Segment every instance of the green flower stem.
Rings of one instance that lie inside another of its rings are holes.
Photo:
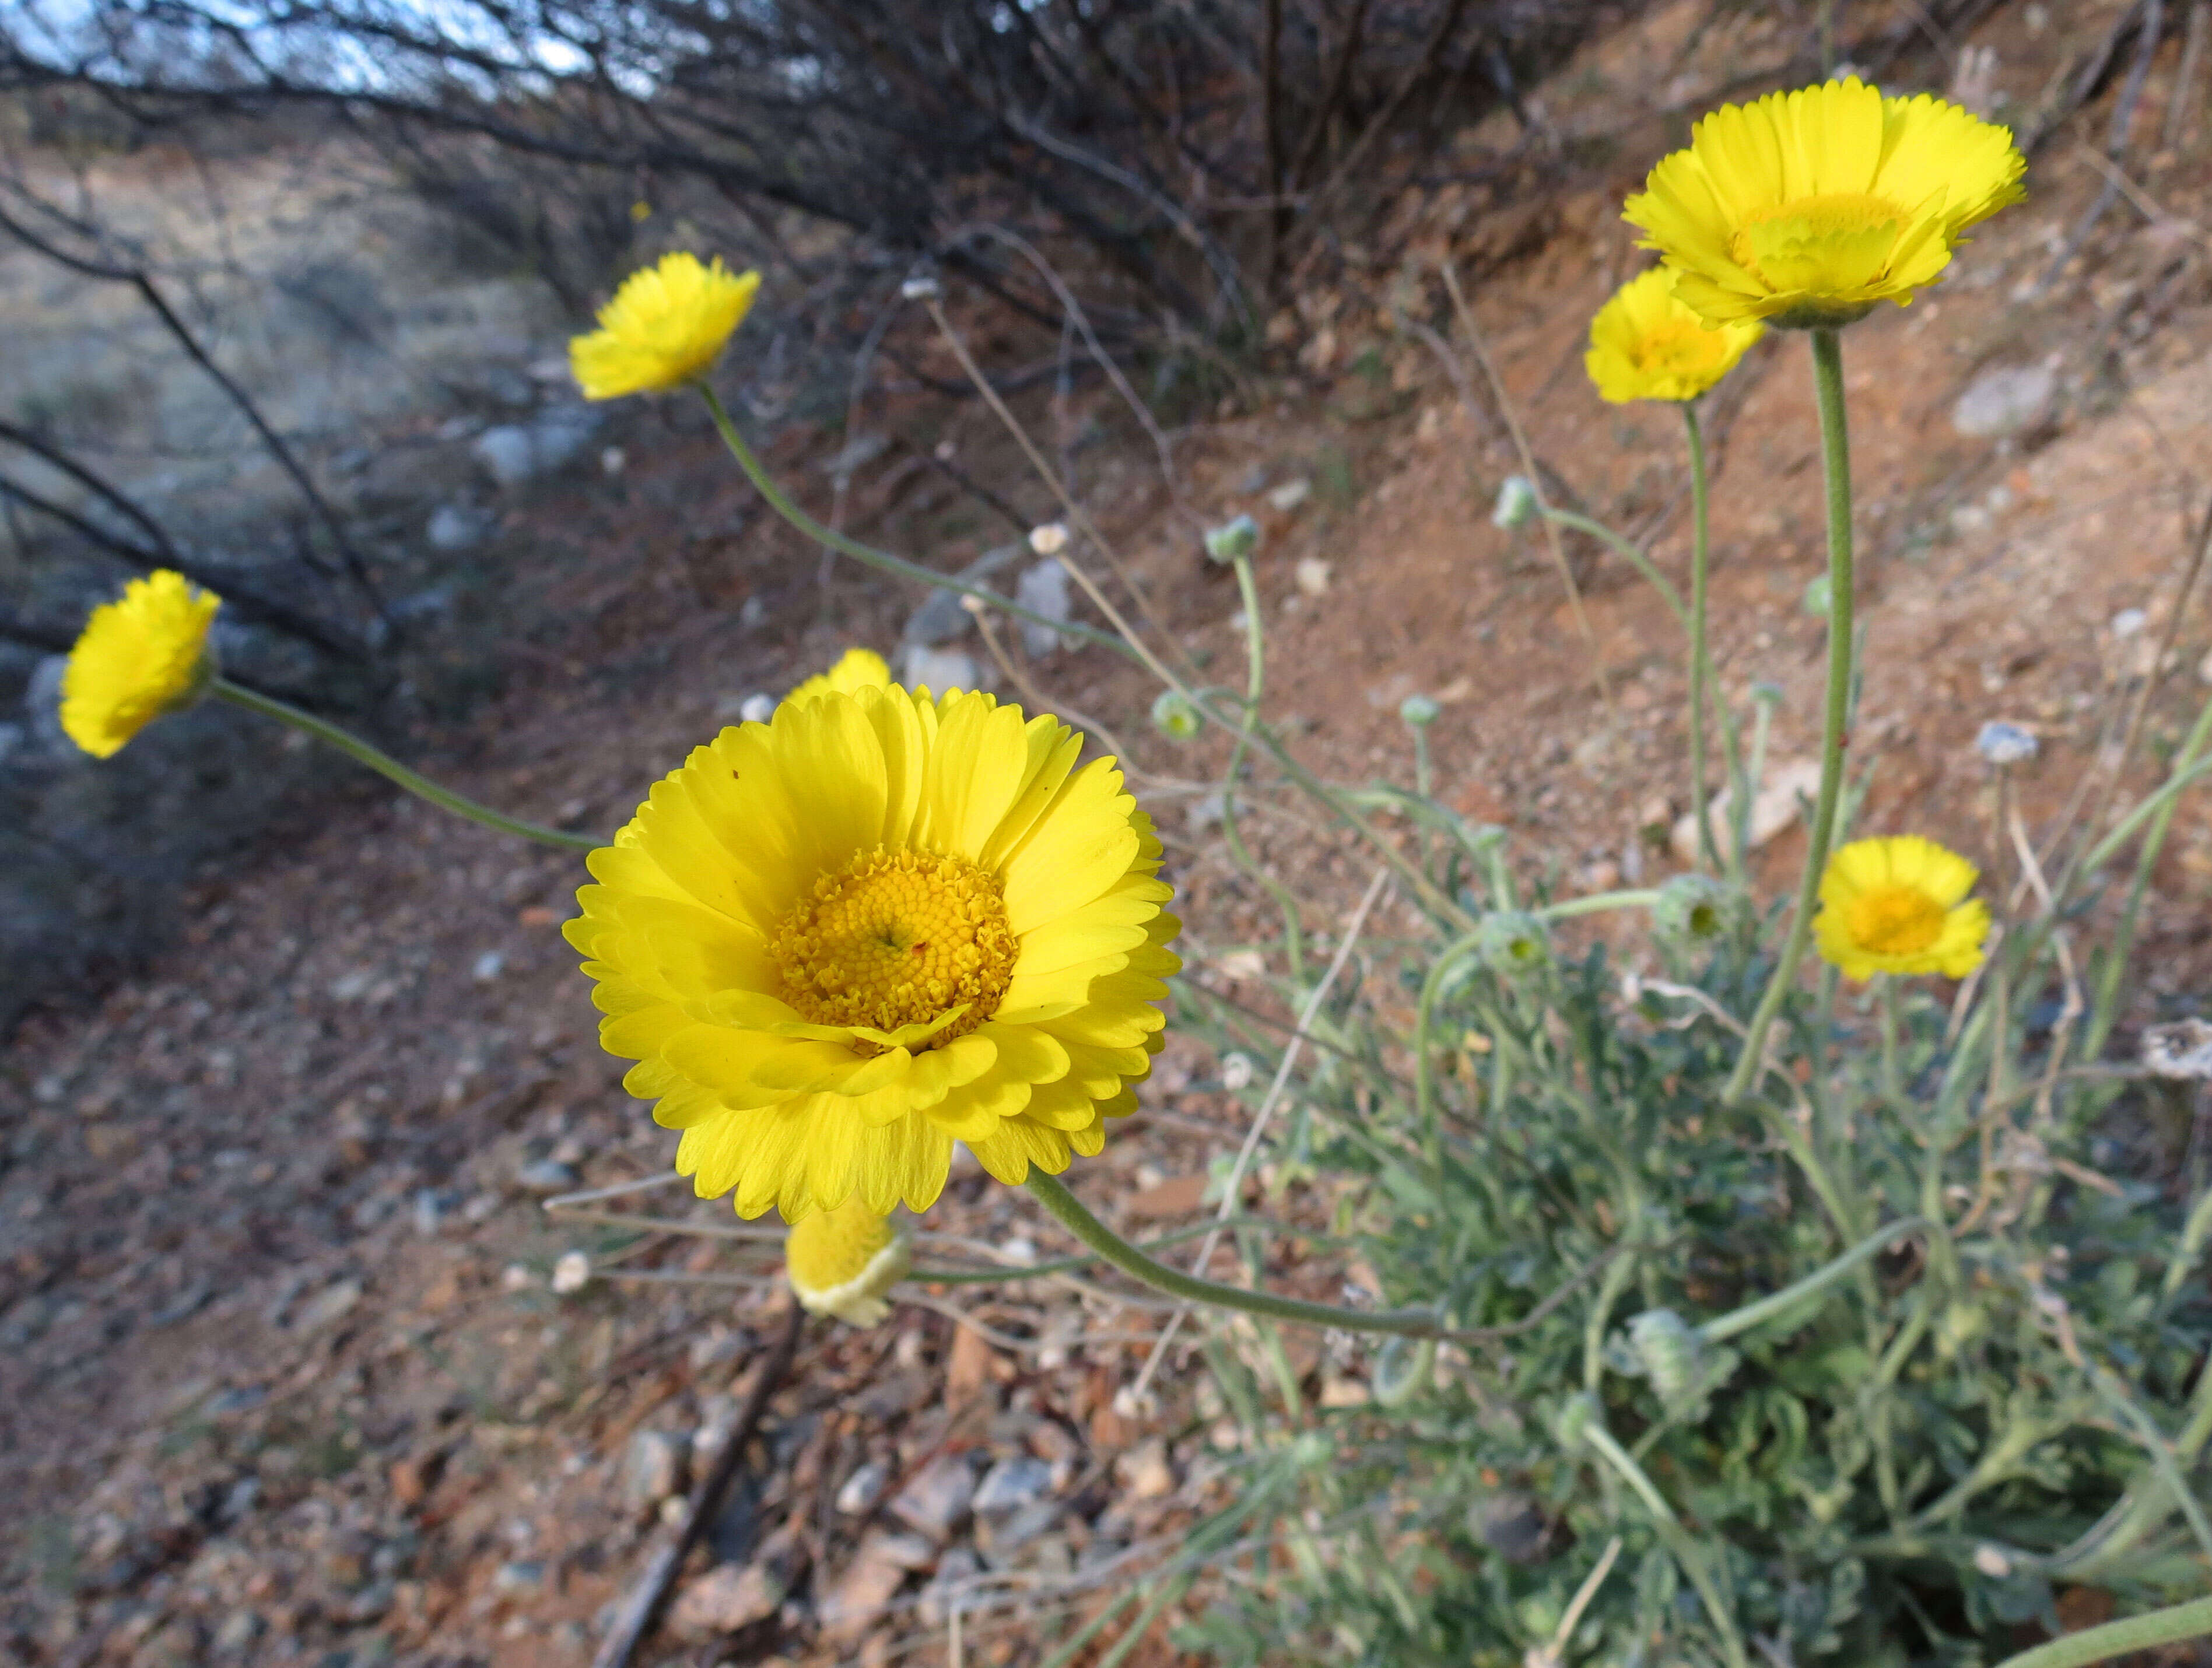
[[[1656,907],[1662,895],[1656,889],[1620,890],[1595,894],[1548,905],[1534,913],[1547,921],[1565,919],[1618,909]]]
[[[1913,1216],[1892,1222],[1817,1271],[1784,1289],[1701,1325],[1696,1330],[1707,1343],[1717,1343],[1752,1329],[1799,1304],[1847,1277],[1903,1235],[1928,1228],[1927,1220]]]
[[[1441,1197],[1443,1178],[1442,1136],[1431,1065],[1431,1035],[1435,1009],[1446,986],[1462,965],[1479,954],[1479,940],[1471,935],[1456,941],[1439,953],[1430,967],[1417,1003],[1414,1040],[1414,1077],[1416,1119],[1421,1130],[1425,1155]],[[1493,1088],[1493,1107],[1498,1104],[1502,1089]]]
[[[1826,496],[1830,592],[1826,687],[1820,753],[1821,773],[1796,907],[1787,938],[1765,991],[1747,1027],[1743,1050],[1723,1091],[1724,1103],[1741,1102],[1760,1071],[1767,1034],[1794,988],[1798,970],[1808,947],[1838,808],[1852,682],[1855,583],[1850,455],[1839,333],[1832,327],[1809,332],[1820,417]]]
[[[1691,468],[1692,531],[1689,619],[1691,785],[1701,864],[1717,871],[1721,866],[1718,848],[1711,828],[1707,772],[1707,732],[1715,679],[1708,639],[1710,544],[1709,476],[1705,446],[1694,400],[1680,402]],[[1732,784],[1732,796],[1743,791]]]
[[[713,389],[702,381],[696,384],[725,446],[774,512],[811,539],[880,571],[975,599],[1013,616],[1109,649],[1126,658],[1142,664],[1146,657],[1119,636],[1073,620],[1054,620],[986,588],[935,571],[857,541],[814,519],[784,493],[741,435]]]
[[[1626,1481],[1650,1512],[1660,1537],[1693,1586],[1720,1638],[1729,1668],[1748,1668],[1748,1660],[1734,1619],[1717,1587],[1703,1550],[1688,1533],[1670,1506],[1642,1469],[1603,1426],[1593,1410],[1583,1438]]]
[[[1459,1336],[1431,1310],[1364,1311],[1283,1297],[1267,1292],[1223,1284],[1187,1275],[1153,1259],[1121,1238],[1088,1210],[1058,1180],[1033,1166],[1025,1184],[1052,1216],[1099,1257],[1138,1281],[1176,1297],[1262,1317],[1358,1331],[1443,1339]]]
[[[1686,633],[1692,629],[1692,616],[1679,591],[1644,552],[1616,531],[1590,518],[1545,503],[1539,503],[1540,513],[1550,521],[1596,538],[1632,564],[1658,593]]]
[[[257,693],[218,676],[210,681],[209,692],[234,704],[283,723],[349,755],[426,801],[483,827],[561,849],[589,852],[607,843],[601,837],[555,829],[505,816],[428,780],[352,734],[288,703]]]
[[[1896,974],[1882,974],[1877,995],[1879,1015],[1881,1079],[1884,1095],[1899,1113],[1908,1113],[1900,1060],[1900,1016]]]
[[[2075,1668],[2212,1633],[2212,1598],[2206,1598],[2072,1633],[2006,1659],[1998,1668]]]
[[[1285,957],[1292,982],[1304,984],[1302,913],[1296,895],[1260,866],[1245,845],[1235,805],[1237,782],[1257,726],[1265,684],[1265,638],[1256,581],[1249,555],[1237,555],[1232,561],[1245,613],[1248,681],[1245,703],[1222,785],[1222,825],[1224,844],[1233,861],[1277,903],[1284,919]]]
[[[1100,1260],[1097,1253],[1085,1253],[1030,1264],[979,1269],[911,1268],[904,1278],[913,1283],[972,1284],[996,1284],[1044,1277],[1079,1270]],[[1263,1217],[1241,1214],[1224,1218],[1212,1217],[1144,1242],[1135,1248],[1146,1252],[1164,1249],[1212,1233],[1250,1228],[1269,1231],[1304,1239],[1310,1238],[1304,1232]]]

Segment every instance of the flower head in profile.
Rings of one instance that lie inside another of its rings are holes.
[[[2008,130],[1931,95],[1888,99],[1854,77],[1722,107],[1697,123],[1689,147],[1662,159],[1624,212],[1676,275],[1675,295],[1712,323],[1758,318],[1791,327],[1837,326],[1862,317],[1881,300],[1907,304],[1917,289],[1938,280],[1964,232],[2021,197],[2025,162]]]
[[[174,571],[161,570],[129,582],[121,597],[94,610],[69,657],[63,677],[60,719],[64,732],[86,752],[101,758],[112,756],[151,721],[195,702],[215,672],[215,658],[207,638],[221,599],[194,587]]]
[[[611,846],[595,852],[568,939],[587,957],[609,1052],[639,1061],[624,1080],[633,1094],[657,1100],[656,1120],[684,1132],[676,1162],[702,1198],[729,1193],[747,1218],[775,1208],[793,1224],[857,1198],[876,1215],[933,1204],[946,1180],[956,1139],[1008,1184],[1103,1149],[1105,1119],[1126,1114],[1161,1042],[1165,978],[1178,967],[1160,844],[1109,758],[1078,767],[1083,738],[1066,726],[974,691],[931,696],[894,685],[784,702],[768,722],[727,729],[662,781]]]
[[[1476,939],[1479,958],[1492,972],[1511,980],[1539,974],[1552,963],[1551,937],[1540,916],[1511,908],[1486,913],[1478,924]]]
[[[892,682],[889,666],[882,656],[871,649],[855,646],[849,649],[826,671],[803,681],[791,691],[786,700],[799,703],[834,691],[849,694],[866,688],[885,688]]]
[[[1643,400],[1686,401],[1696,398],[1717,384],[1764,333],[1765,327],[1754,318],[1711,325],[1675,296],[1674,275],[1662,266],[1644,272],[1622,286],[1594,317],[1584,367],[1602,398],[1615,404]]]
[[[811,1313],[832,1315],[856,1327],[878,1325],[888,1313],[890,1292],[907,1273],[911,1261],[908,1237],[890,1217],[873,1211],[857,1195],[836,1209],[818,1211],[794,1225],[786,1238],[786,1276],[800,1306]]]
[[[687,252],[675,252],[629,276],[598,315],[599,330],[571,339],[571,370],[586,399],[599,400],[680,386],[703,375],[749,312],[760,283],[757,270],[733,276],[718,258],[706,264]]]
[[[1840,847],[1829,858],[1819,887],[1821,908],[1814,925],[1820,955],[1851,979],[1864,980],[1878,972],[1896,974],[1936,974],[1961,979],[1982,962],[1991,919],[1985,904],[1968,897],[1978,876],[1974,864],[1935,842],[1916,836],[1860,840]]]

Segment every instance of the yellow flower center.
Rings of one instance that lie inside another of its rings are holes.
[[[1910,218],[1909,212],[1887,199],[1865,193],[1830,193],[1803,197],[1755,213],[1729,235],[1729,253],[1735,260],[1779,293],[1842,294],[1862,288],[1881,276]]]
[[[1633,340],[1628,355],[1638,370],[1647,373],[1698,375],[1729,356],[1735,344],[1725,331],[1706,329],[1696,320],[1681,320],[1656,326]]]
[[[770,944],[787,1003],[812,1022],[890,1029],[932,1022],[964,1003],[962,1016],[920,1046],[937,1046],[973,1030],[994,1014],[1011,980],[1017,953],[998,878],[960,858],[880,847],[856,858],[839,873],[822,877],[780,926]]]
[[[1852,939],[1863,950],[1879,955],[1905,955],[1926,949],[1941,937],[1948,913],[1942,904],[1925,892],[1911,886],[1888,886],[1864,892],[1850,901],[1848,918]]]

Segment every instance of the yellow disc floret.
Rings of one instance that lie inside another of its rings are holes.
[[[68,658],[63,678],[60,719],[66,734],[88,754],[111,757],[153,720],[195,702],[215,672],[214,658],[207,640],[220,598],[191,586],[177,572],[161,570],[128,584],[121,598],[94,609]]]
[[[785,1246],[787,1277],[801,1307],[812,1313],[833,1315],[859,1327],[878,1324],[888,1313],[888,1295],[911,1266],[908,1237],[889,1216],[877,1213],[856,1196],[835,1210],[818,1211],[792,1227]]]
[[[718,258],[706,264],[688,252],[665,255],[656,265],[630,275],[598,315],[599,330],[571,339],[570,367],[583,394],[593,401],[678,387],[704,375],[750,308],[761,280],[757,270],[732,275]]]
[[[2025,162],[2008,130],[1929,95],[1888,99],[1854,77],[1722,107],[1697,124],[1689,147],[1662,159],[1624,212],[1675,275],[1676,296],[1711,322],[1763,318],[1782,325],[1832,328],[1863,316],[1881,300],[1906,304],[1917,288],[1938,281],[1965,231],[2021,197]]]
[[[1866,980],[1877,972],[1901,974],[1939,974],[1961,978],[1981,964],[1990,922],[1986,906],[1969,897],[1978,872],[1966,859],[1926,839],[1908,836],[1864,840],[1847,844],[1832,855],[1824,871],[1820,893],[1822,907],[1814,926],[1821,955],[1852,979]]]
[[[611,846],[595,852],[568,940],[587,956],[609,1051],[637,1060],[624,1083],[683,1137],[675,1161],[704,1198],[729,1192],[744,1216],[776,1209],[794,1225],[857,1199],[872,1213],[928,1209],[946,1183],[955,1140],[1008,1184],[1103,1149],[1106,1119],[1129,1113],[1161,1040],[1176,922],[1158,841],[1111,759],[1081,763],[1082,737],[978,691],[934,695],[891,685],[784,701],[768,721],[728,728],[662,782]]]
[[[1713,326],[1674,296],[1674,276],[1663,268],[1654,268],[1627,282],[1594,317],[1584,366],[1602,398],[1614,403],[1644,400],[1688,401],[1715,386],[1763,335],[1765,327],[1753,319]]]
[[[1000,882],[959,857],[879,847],[816,882],[810,895],[787,917],[770,943],[786,1002],[812,1022],[885,1030],[945,1021],[921,1046],[938,1047],[974,1030],[995,1013],[1011,980],[1018,950],[1007,925]]]

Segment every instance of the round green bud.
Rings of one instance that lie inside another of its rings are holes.
[[[1204,536],[1205,547],[1210,558],[1216,562],[1226,564],[1252,555],[1257,545],[1259,536],[1259,526],[1249,514],[1240,514],[1231,520],[1206,531]]]
[[[1151,708],[1151,720],[1155,729],[1165,737],[1178,742],[1187,742],[1195,737],[1204,727],[1203,717],[1193,701],[1178,690],[1162,690]]]
[[[1477,929],[1477,951],[1483,963],[1493,972],[1506,978],[1526,978],[1543,969],[1551,961],[1551,943],[1544,923],[1534,915],[1518,910],[1501,910],[1485,914]]]
[[[1741,890],[1716,878],[1700,874],[1683,874],[1671,878],[1661,887],[1654,912],[1654,930],[1662,940],[1686,948],[1704,948],[1726,938],[1742,923],[1749,901]]]
[[[1805,613],[1816,618],[1826,619],[1831,612],[1832,597],[1832,580],[1829,575],[1823,573],[1808,581],[1803,592],[1802,606]]]
[[[1502,529],[1511,530],[1526,525],[1539,513],[1540,503],[1534,484],[1527,478],[1517,475],[1507,477],[1501,485],[1493,512],[1493,524]]]
[[[1440,715],[1441,707],[1434,699],[1425,694],[1416,694],[1407,696],[1400,707],[1401,718],[1409,725],[1425,728]]]

